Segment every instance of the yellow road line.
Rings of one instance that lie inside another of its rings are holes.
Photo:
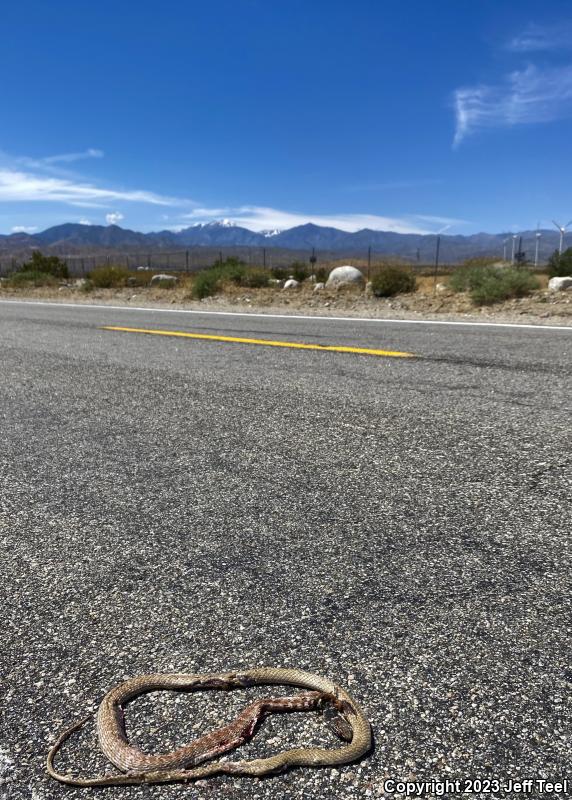
[[[180,331],[147,329],[115,326],[102,326],[101,330],[136,333],[216,341],[269,346],[333,352],[351,353],[383,357],[409,358],[414,357],[413,353],[365,348],[341,346],[313,344],[283,341],[276,341],[270,340],[192,333]]]

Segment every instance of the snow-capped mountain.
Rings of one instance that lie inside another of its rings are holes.
[[[106,226],[69,223],[50,228],[42,232],[31,234],[20,232],[0,236],[0,249],[2,253],[29,251],[35,248],[60,252],[85,252],[100,249],[134,251],[152,248],[175,249],[205,246],[220,249],[227,247],[277,248],[308,252],[315,248],[318,253],[357,254],[364,255],[370,247],[375,255],[395,255],[412,261],[431,262],[435,259],[436,234],[401,234],[392,232],[364,229],[353,233],[308,223],[285,230],[251,231],[228,219],[195,224],[178,231],[166,230],[149,233],[141,233],[112,225]],[[480,233],[469,236],[455,235],[441,235],[441,261],[454,262],[477,256],[489,255],[501,258],[507,241],[513,235],[506,233],[493,234]],[[539,257],[544,262],[559,245],[559,234],[555,231],[541,230]],[[533,260],[537,231],[523,231],[522,236],[522,248]]]

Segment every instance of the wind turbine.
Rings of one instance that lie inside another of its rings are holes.
[[[510,237],[508,237],[503,240],[503,261],[506,262],[506,254],[507,244],[510,240]]]
[[[434,282],[433,293],[436,294],[437,279],[439,260],[440,246],[441,234],[447,230],[452,226],[449,224],[445,225],[436,232],[437,239],[436,240],[435,265],[434,276]]]
[[[567,231],[567,227],[572,224],[572,220],[566,223],[566,225],[562,226],[558,223],[552,219],[554,225],[558,229],[560,233],[559,254],[562,254],[563,248],[563,242],[564,236]]]
[[[517,235],[516,233],[512,235],[512,246],[511,263],[514,264],[515,260],[515,254],[516,240],[518,237],[518,233]]]

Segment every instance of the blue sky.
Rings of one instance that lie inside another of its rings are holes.
[[[143,231],[182,227],[225,217],[254,230],[285,228],[308,221],[354,230],[365,227],[401,231],[463,233],[525,229],[572,219],[572,3],[564,2],[429,0],[404,2],[387,0],[218,0],[210,5],[189,0],[90,2],[5,1],[2,12],[0,135],[0,232],[41,229],[64,222],[112,223]]]

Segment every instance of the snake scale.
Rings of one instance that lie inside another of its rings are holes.
[[[47,770],[50,776],[66,784],[85,787],[167,782],[202,779],[217,774],[228,774],[258,777],[277,773],[296,766],[336,766],[355,761],[370,750],[372,743],[371,726],[358,705],[349,693],[328,679],[299,669],[261,667],[243,671],[206,674],[152,674],[129,679],[106,694],[97,711],[97,732],[101,751],[122,773],[84,778],[58,772],[54,766],[54,759],[62,744],[90,718],[83,719],[62,732],[50,750],[47,759]],[[189,691],[207,689],[230,690],[259,685],[289,685],[307,690],[291,697],[268,698],[255,701],[245,708],[232,722],[201,737],[190,744],[166,754],[148,755],[129,743],[126,733],[122,706],[139,695],[158,690]],[[220,761],[208,764],[204,763],[243,744],[251,738],[262,719],[269,714],[322,709],[338,736],[347,742],[339,748],[330,749],[316,747],[291,749],[269,757],[243,761]]]

